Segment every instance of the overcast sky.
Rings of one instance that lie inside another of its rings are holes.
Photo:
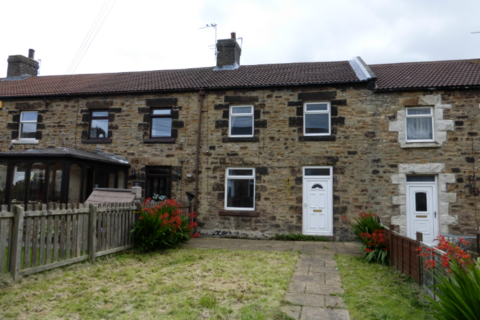
[[[214,29],[199,29],[207,24],[217,23],[218,39],[230,38],[230,32],[236,31],[237,37],[243,37],[241,65],[346,60],[359,55],[369,64],[417,61],[480,58],[480,34],[471,34],[472,31],[480,31],[480,1],[424,0],[352,0],[306,1],[252,0],[238,1],[216,0],[173,1],[117,0],[76,69],[74,73],[98,73],[203,67],[215,65],[214,50],[208,47],[214,45]],[[8,55],[28,55],[28,48],[36,49],[35,59],[42,59],[40,75],[65,74],[103,6],[114,0],[76,1],[31,0],[15,1],[0,0],[1,25],[0,34],[0,77],[6,77]]]

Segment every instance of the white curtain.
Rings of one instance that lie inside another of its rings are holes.
[[[429,140],[433,139],[432,118],[407,118],[407,140]]]

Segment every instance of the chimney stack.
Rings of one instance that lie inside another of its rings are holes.
[[[232,31],[231,35],[231,39],[218,40],[217,45],[217,62],[215,70],[232,70],[237,69],[240,65],[240,61],[241,49],[236,40],[236,33]]]
[[[39,67],[39,63],[34,60],[34,50],[29,48],[28,58],[22,55],[14,55],[8,57],[8,63],[7,78],[4,80],[8,80],[12,78],[24,78],[32,76],[37,76],[38,71]]]

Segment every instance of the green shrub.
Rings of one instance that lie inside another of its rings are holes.
[[[480,267],[479,262],[475,263],[467,253],[458,246],[449,241],[443,236],[437,236],[438,245],[438,249],[444,252],[440,257],[442,267],[439,267],[435,258],[436,253],[433,248],[426,248],[420,247],[416,250],[420,251],[419,255],[424,258],[424,265],[427,270],[431,270],[437,284],[431,287],[440,301],[435,301],[429,297],[427,297],[432,303],[432,308],[437,311],[435,315],[436,319],[448,320],[465,319],[467,320],[480,318]],[[466,242],[460,237],[459,243],[466,245]]]
[[[378,218],[377,214],[373,213],[370,210],[369,213],[364,212],[360,212],[358,218],[355,218],[355,221],[350,224],[352,229],[352,231],[361,242],[364,243],[367,241],[361,237],[361,233],[367,233],[372,234],[375,230],[380,229],[384,229],[384,227],[378,222]]]
[[[370,213],[360,212],[359,217],[354,220],[356,221],[351,223],[352,231],[363,244],[364,258],[367,262],[379,262],[383,265],[390,265],[389,244],[386,235],[384,227],[379,223],[377,214],[369,212]]]
[[[289,233],[291,234],[278,234],[273,237],[273,240],[288,241],[330,241],[330,239],[326,237],[320,236],[311,236],[307,235],[297,234]]]
[[[432,307],[437,311],[436,318],[444,320],[454,320],[459,319],[478,320],[480,316],[480,265],[470,265],[463,269],[457,261],[452,260],[450,264],[451,273],[447,276],[441,271],[435,270],[434,274],[437,284],[433,286],[439,301],[435,301],[429,297],[427,297],[432,303]]]
[[[135,246],[141,251],[145,252],[170,248],[178,245],[187,241],[192,237],[198,236],[198,233],[192,235],[191,232],[196,226],[196,222],[191,222],[192,218],[196,217],[194,211],[188,215],[183,215],[179,203],[175,200],[168,199],[151,207],[149,198],[142,207],[140,217],[134,225],[131,231],[135,238]]]

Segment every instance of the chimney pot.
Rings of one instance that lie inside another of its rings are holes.
[[[33,59],[34,59],[35,50],[33,49],[29,49],[29,51],[28,58]]]
[[[231,39],[236,39],[236,34],[237,33],[233,32],[231,34]]]

